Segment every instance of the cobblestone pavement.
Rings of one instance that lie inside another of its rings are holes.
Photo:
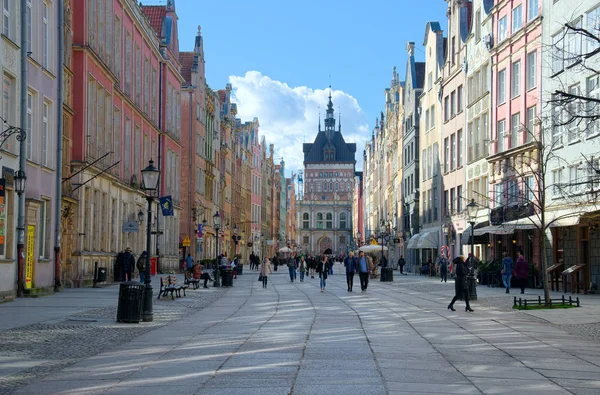
[[[87,310],[70,316],[55,323],[41,323],[0,331],[0,367],[16,359],[32,361],[31,367],[0,377],[0,395],[8,394],[26,384],[34,382],[63,369],[81,360],[118,347],[145,333],[174,322],[211,304],[227,292],[226,288],[208,290],[188,290],[186,298],[166,299],[153,299],[154,321],[150,323],[138,324],[124,324],[115,322],[117,311],[116,300],[113,306]]]

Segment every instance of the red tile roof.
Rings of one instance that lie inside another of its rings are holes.
[[[181,65],[181,73],[187,83],[191,85],[191,73],[195,55],[197,55],[193,52],[179,52],[179,61]]]
[[[219,90],[218,92],[221,102],[221,103],[225,103],[226,97],[226,91],[224,90]]]
[[[165,6],[148,6],[142,5],[142,11],[149,19],[151,27],[157,32],[158,37],[161,37],[162,25],[163,20],[167,12],[167,11]]]

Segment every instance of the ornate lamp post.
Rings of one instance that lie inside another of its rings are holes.
[[[157,188],[160,172],[158,168],[154,167],[152,158],[148,166],[141,171],[143,180],[143,188],[146,193],[146,199],[148,203],[146,241],[146,257],[145,276],[144,280],[145,284],[143,306],[142,321],[147,322],[153,321],[153,304],[152,300],[153,292],[151,283],[150,268],[151,234],[152,204],[154,198],[152,195]],[[138,220],[140,217],[141,210],[138,214]]]
[[[18,274],[17,297],[23,297],[25,285],[24,280],[25,263],[24,250],[24,234],[25,228],[22,216],[19,216],[17,225],[18,239],[17,248],[18,260],[17,258],[18,266]],[[15,182],[15,187],[19,200],[20,201],[25,190],[27,177],[24,171],[20,169],[15,174],[14,180]]]
[[[469,218],[469,222],[471,226],[471,261],[467,278],[467,281],[469,293],[469,300],[477,300],[476,281],[474,275],[474,230],[475,220],[477,216],[478,210],[478,206],[472,198],[471,201],[467,206],[467,213]]]
[[[221,218],[218,210],[214,216],[213,214],[213,227],[215,231],[216,239],[216,254],[214,271],[213,275],[214,279],[213,287],[220,287],[219,256],[219,246],[218,241],[219,237],[219,233],[221,225]]]

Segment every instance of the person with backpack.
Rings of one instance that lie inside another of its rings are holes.
[[[136,267],[139,273],[140,281],[142,283],[144,283],[145,279],[145,275],[147,258],[147,252],[143,251],[136,263]]]

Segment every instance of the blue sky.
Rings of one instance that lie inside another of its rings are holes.
[[[277,155],[285,158],[288,167],[296,170],[302,166],[301,142],[312,142],[316,134],[319,111],[324,112],[330,74],[335,109],[342,112],[342,132],[347,142],[357,142],[357,167],[362,169],[362,150],[377,117],[384,106],[383,90],[390,84],[393,66],[397,66],[400,77],[404,80],[406,60],[406,43],[413,40],[417,45],[416,58],[423,61],[424,55],[422,44],[427,21],[438,20],[446,30],[446,0],[421,0],[417,2],[406,0],[334,0],[328,1],[304,0],[300,1],[246,0],[215,1],[175,0],[179,20],[180,50],[192,50],[198,25],[202,26],[207,80],[212,89],[222,89],[228,81],[232,83],[235,90],[235,100],[239,102],[240,117],[246,121],[257,115],[268,142],[275,144]]]

